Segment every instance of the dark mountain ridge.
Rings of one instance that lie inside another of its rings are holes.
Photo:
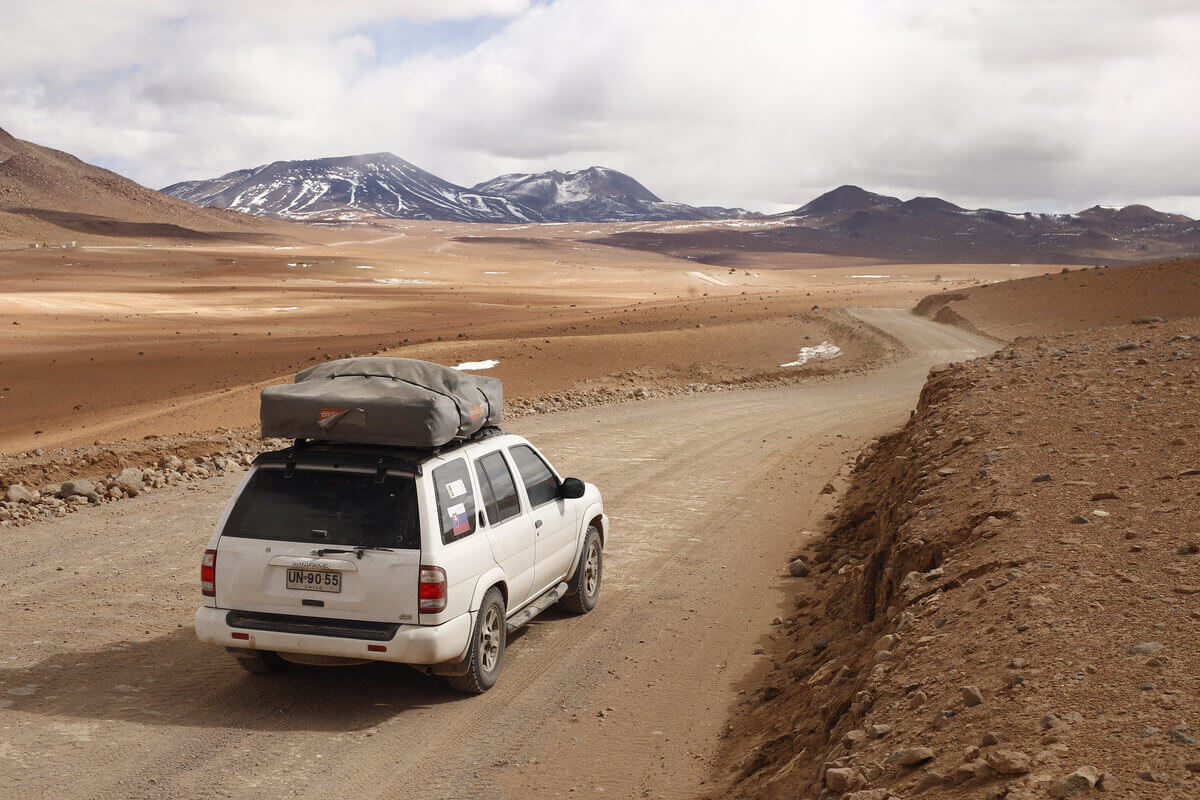
[[[750,231],[717,228],[696,232],[628,232],[592,240],[625,247],[670,253],[701,262],[725,266],[735,251],[782,252],[811,252],[925,262],[1003,261],[1033,263],[1118,263],[1200,255],[1200,223],[1183,215],[1160,212],[1143,205],[1110,208],[1097,206],[1072,214],[1016,213],[987,209],[965,209],[937,197],[918,197],[906,201],[847,185],[831,190],[795,210],[772,216],[773,226]]]

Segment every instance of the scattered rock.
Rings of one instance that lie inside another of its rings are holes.
[[[1086,524],[1091,522],[1091,519],[1084,515],[1080,514],[1076,514],[1069,520],[1073,524]]]
[[[1100,772],[1093,766],[1084,766],[1050,784],[1049,792],[1050,796],[1056,798],[1072,798],[1090,792],[1096,785],[1100,777]]]
[[[8,502],[29,504],[35,502],[38,498],[38,494],[30,491],[20,484],[14,484],[9,486],[5,494],[5,500]]]
[[[126,468],[116,475],[111,482],[109,486],[114,486],[118,488],[126,494],[132,497],[140,494],[144,488],[144,474],[142,470],[135,468]]]
[[[956,785],[975,779],[984,780],[990,779],[993,775],[992,770],[983,759],[976,759],[962,763],[956,768],[951,782]]]
[[[788,566],[789,574],[794,577],[806,577],[810,575],[811,570],[808,564],[803,560],[798,558],[790,562]]]
[[[1153,641],[1149,642],[1143,642],[1127,648],[1127,654],[1134,655],[1148,655],[1156,653],[1164,649],[1164,645],[1160,642]]]
[[[985,760],[988,766],[1001,775],[1020,775],[1030,772],[1031,757],[1020,751],[999,749],[987,753]]]
[[[1050,473],[1041,473],[1033,477],[1032,482],[1037,483],[1042,482],[1046,482],[1051,481],[1052,477]]]
[[[906,748],[893,752],[887,759],[888,763],[893,763],[898,764],[904,767],[913,767],[931,760],[935,757],[935,753],[930,748],[924,747],[916,747],[912,748]]]
[[[913,789],[913,793],[921,793],[931,788],[943,786],[950,782],[950,778],[942,773],[931,770],[923,774],[921,778]]]
[[[831,768],[826,770],[825,775],[825,784],[832,792],[843,793],[853,788],[857,788],[862,779],[854,769],[850,768]]]
[[[82,496],[87,497],[97,494],[95,485],[92,481],[84,479],[75,479],[64,482],[57,493],[60,498],[64,499],[74,496]]]
[[[868,733],[865,730],[853,729],[844,734],[841,740],[842,745],[848,749],[852,749],[857,745],[867,740]]]
[[[978,706],[983,703],[983,695],[977,686],[965,686],[960,689],[961,696],[965,706],[970,707]]]
[[[1115,352],[1131,351],[1140,350],[1140,345],[1133,342],[1126,342],[1114,348]]]
[[[1189,728],[1188,724],[1180,724],[1170,729],[1170,734],[1172,741],[1179,744],[1190,745],[1195,745],[1198,741],[1188,734]]]
[[[867,728],[867,732],[871,738],[876,739],[882,738],[891,732],[892,726],[888,724],[873,724]]]
[[[889,789],[883,788],[876,788],[874,789],[867,789],[856,791],[846,795],[845,800],[889,800],[896,797]]]
[[[1002,733],[994,731],[990,731],[985,733],[981,741],[982,746],[992,746],[1004,741],[1005,737]]]

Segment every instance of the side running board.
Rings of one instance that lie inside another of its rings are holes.
[[[562,582],[506,621],[507,632],[511,633],[524,625],[537,616],[566,595],[569,586],[566,582]]]

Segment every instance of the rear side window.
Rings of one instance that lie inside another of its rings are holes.
[[[285,477],[284,470],[259,468],[235,503],[222,535],[232,537],[310,543],[316,545],[338,545],[411,549],[420,549],[419,522],[415,484],[411,477],[389,476],[377,484],[375,474],[297,468],[290,477]]]
[[[466,460],[460,458],[439,467],[432,473],[437,500],[439,521],[443,542],[447,543],[467,536],[475,531],[475,517],[476,509],[469,471]]]
[[[476,471],[489,521],[495,525],[520,514],[520,504],[515,484],[505,459],[500,452],[494,452],[483,457],[476,462]]]
[[[521,445],[509,449],[512,455],[525,486],[532,508],[559,498],[559,481],[543,460],[529,446]]]

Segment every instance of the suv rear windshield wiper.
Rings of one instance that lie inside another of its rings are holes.
[[[365,551],[369,550],[385,552],[393,552],[393,548],[357,546],[352,549],[326,548],[321,548],[312,552],[318,557],[324,557],[331,554],[354,554],[357,559],[361,560]]]

